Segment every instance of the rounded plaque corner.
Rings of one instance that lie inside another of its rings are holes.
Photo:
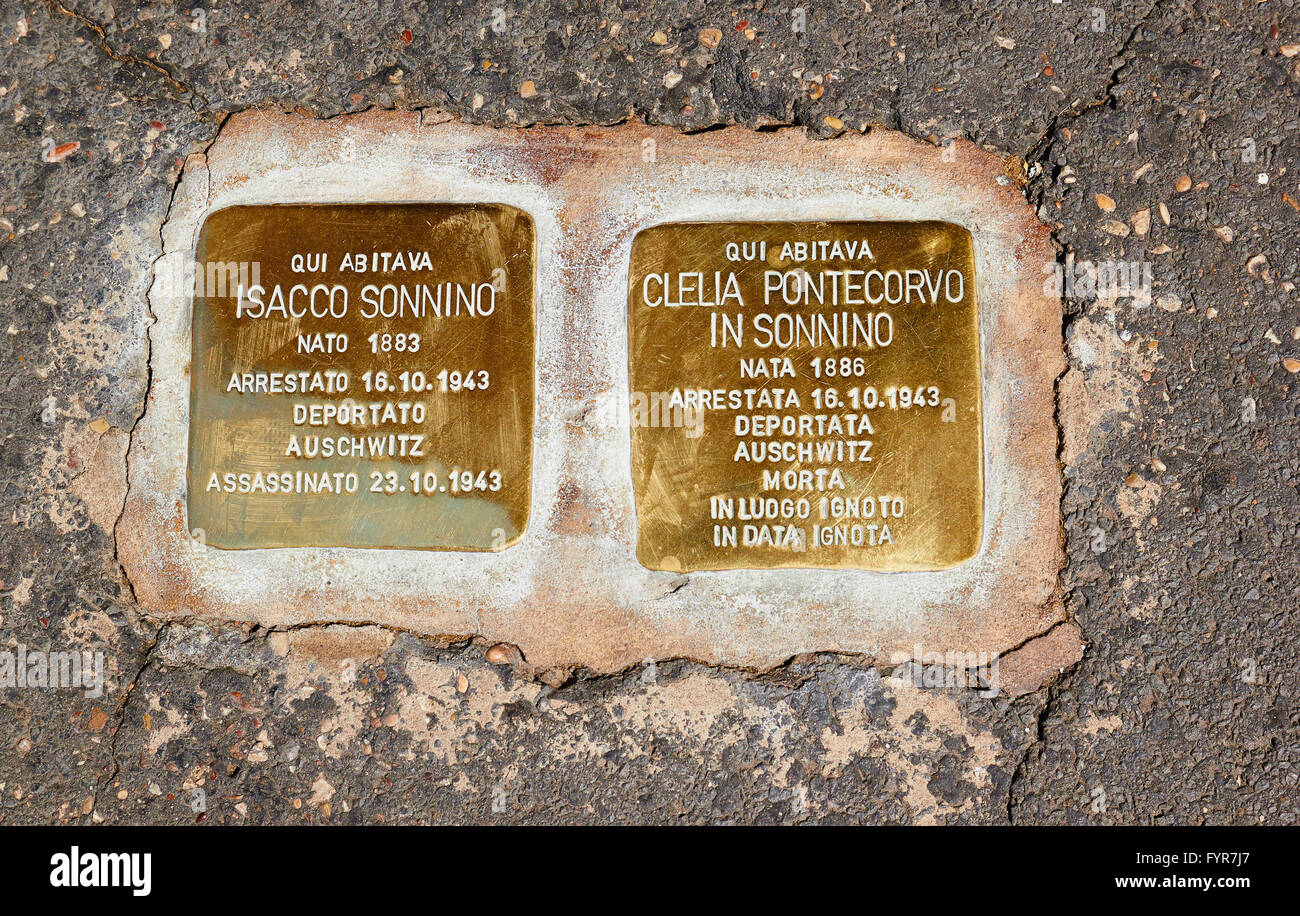
[[[675,556],[664,556],[650,549],[651,545],[647,545],[644,538],[639,538],[635,555],[637,563],[647,571],[659,573],[681,574],[687,571]]]
[[[956,557],[950,562],[944,565],[935,567],[934,572],[944,572],[960,568],[969,564],[978,558],[983,549],[985,538],[981,530],[972,543],[969,549]]]
[[[504,553],[519,545],[527,537],[529,528],[530,518],[526,515],[522,523],[514,534],[500,542],[499,546],[495,544],[485,552],[495,554]]]
[[[631,247],[634,252],[638,245],[644,244],[652,240],[654,236],[662,234],[666,232],[671,232],[677,224],[672,222],[666,222],[642,227],[635,232],[632,238]]]
[[[535,218],[530,211],[520,206],[514,204],[500,203],[494,203],[492,206],[502,212],[511,214],[517,218],[521,218],[526,223],[530,230],[535,232],[536,222]]]
[[[254,211],[262,209],[265,205],[239,203],[219,205],[208,210],[202,214],[198,221],[198,226],[193,238],[196,253],[200,259],[205,240],[215,221],[232,218],[239,211]]]

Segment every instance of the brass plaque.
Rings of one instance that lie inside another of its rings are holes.
[[[534,400],[534,229],[530,216],[514,207],[491,204],[240,205],[212,213],[201,230],[197,251],[188,473],[188,521],[196,539],[219,548],[318,546],[499,550],[519,540],[526,528],[530,503]]]
[[[792,567],[853,568],[882,571],[937,570],[961,564],[979,551],[983,508],[980,348],[972,240],[968,230],[945,222],[818,222],[672,223],[644,230],[634,240],[630,265],[629,326],[633,478],[638,524],[638,559],[648,568],[675,571]]]

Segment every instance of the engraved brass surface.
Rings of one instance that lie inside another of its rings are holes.
[[[211,214],[200,233],[196,257],[188,476],[188,523],[198,541],[220,548],[321,546],[499,550],[517,541],[527,525],[531,488],[533,427],[535,237],[532,219],[517,208],[493,204],[238,205]]]
[[[648,568],[675,571],[789,567],[854,568],[881,571],[937,570],[961,564],[978,552],[984,522],[980,353],[973,247],[969,231],[947,222],[859,222],[675,223],[643,230],[633,241],[629,281],[629,343],[633,478],[638,524],[638,559]]]

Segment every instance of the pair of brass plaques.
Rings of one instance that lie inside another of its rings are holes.
[[[631,466],[641,564],[668,571],[793,567],[931,571],[960,564],[979,550],[983,510],[980,354],[972,241],[967,230],[945,222],[675,223],[643,230],[632,243],[628,293]],[[522,538],[528,523],[533,458],[536,240],[531,217],[514,207],[491,204],[235,206],[210,215],[200,234],[194,316],[188,495],[189,524],[208,545],[223,548],[318,546],[501,550]]]

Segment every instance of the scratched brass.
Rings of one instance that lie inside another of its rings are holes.
[[[518,541],[527,525],[530,498],[533,424],[535,238],[531,217],[514,207],[484,204],[241,205],[216,212],[204,223],[197,249],[188,475],[188,522],[196,540],[218,548],[321,546],[496,550]],[[285,390],[285,377],[316,383],[316,391]],[[271,391],[278,372],[282,391]]]
[[[633,479],[638,523],[638,558],[648,568],[673,571],[802,567],[906,571],[944,569],[971,559],[981,544],[983,497],[980,352],[972,239],[963,227],[937,222],[815,222],[677,223],[644,230],[634,239],[628,286]]]

